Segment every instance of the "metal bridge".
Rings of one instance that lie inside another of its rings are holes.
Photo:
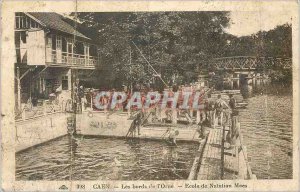
[[[292,67],[292,59],[290,58],[284,58],[264,57],[243,56],[237,56],[233,57],[225,57],[212,59],[211,64],[218,70],[223,70],[244,71],[251,71],[269,69],[291,69]]]

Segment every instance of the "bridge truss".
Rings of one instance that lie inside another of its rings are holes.
[[[212,59],[211,63],[213,68],[220,70],[253,70],[276,69],[291,69],[292,67],[292,59],[290,58],[283,58],[263,57],[242,56],[236,56],[234,57],[225,57]]]

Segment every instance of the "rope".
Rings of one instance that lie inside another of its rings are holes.
[[[133,45],[137,48],[137,49],[140,53],[141,55],[147,63],[158,77],[159,77],[166,87],[168,87],[168,86],[165,82],[161,77],[160,75],[149,62],[146,58],[142,52],[132,40]]]

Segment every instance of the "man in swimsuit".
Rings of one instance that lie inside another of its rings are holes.
[[[222,127],[223,123],[223,111],[224,107],[223,109],[224,106],[229,109],[231,109],[223,99],[222,99],[220,94],[219,93],[218,98],[215,102],[214,109],[215,107],[215,112],[213,120],[214,125],[214,129],[216,125],[216,119],[219,120],[220,118],[221,125]],[[218,124],[218,121],[217,122]]]

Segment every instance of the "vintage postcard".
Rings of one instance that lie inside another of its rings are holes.
[[[299,191],[299,31],[298,2],[293,1],[77,1],[1,1],[1,187],[2,191],[176,191]]]

